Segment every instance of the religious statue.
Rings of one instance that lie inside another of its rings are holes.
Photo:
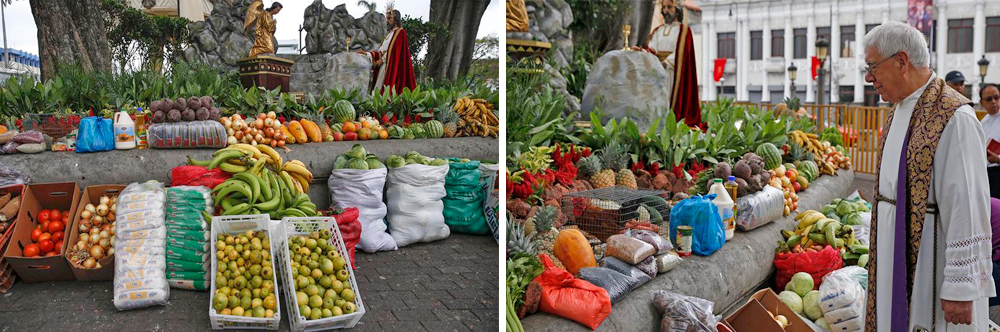
[[[404,88],[415,89],[416,85],[407,35],[399,20],[401,16],[399,11],[393,9],[393,5],[390,1],[386,8],[386,23],[390,30],[377,50],[368,52],[358,51],[356,52],[367,55],[372,64],[372,77],[369,90],[373,92],[381,92],[388,87],[398,93],[402,93]]]
[[[678,121],[682,120],[690,126],[703,126],[698,93],[697,72],[693,39],[690,27],[681,23],[683,12],[674,0],[661,0],[661,13],[665,22],[652,30],[644,48],[636,46],[632,50],[644,50],[654,54],[658,57],[667,73],[667,90],[672,92],[668,98],[670,102],[670,108],[674,113]]]
[[[245,16],[244,29],[249,32],[253,27],[254,33],[254,43],[250,50],[249,57],[255,57],[262,54],[274,54],[276,50],[273,40],[273,36],[276,30],[276,21],[273,16],[279,13],[283,6],[279,2],[275,2],[265,11],[262,0],[255,0],[249,5]]]
[[[506,0],[506,31],[513,32],[527,32],[529,29],[529,20],[527,11],[524,0]]]

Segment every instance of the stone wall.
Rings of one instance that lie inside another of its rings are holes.
[[[188,46],[184,51],[184,59],[189,62],[201,62],[221,70],[237,70],[237,61],[247,56],[253,44],[253,34],[243,30],[244,16],[247,8],[253,0],[230,0],[212,0],[214,8],[210,16],[204,21],[189,23],[190,37]],[[282,23],[279,14],[277,18],[279,28]]]
[[[326,53],[295,56],[286,56],[297,62],[291,68],[290,91],[300,91],[319,95],[330,89],[355,90],[367,90],[371,74],[371,63],[367,56],[349,52],[344,52],[336,54]]]
[[[368,12],[362,17],[357,19],[349,14],[344,4],[338,5],[332,10],[325,7],[321,0],[316,0],[305,9],[303,27],[306,31],[305,44],[307,53],[311,54],[344,52],[346,48],[346,39],[349,35],[352,39],[350,50],[355,51],[360,50],[369,51],[377,49],[387,33],[387,28],[384,15],[377,12]]]
[[[526,7],[529,18],[529,30],[528,35],[510,35],[509,38],[533,40],[551,43],[553,47],[548,54],[555,62],[557,68],[566,67],[573,58],[573,47],[572,34],[569,28],[574,19],[571,7],[563,0],[526,0]]]

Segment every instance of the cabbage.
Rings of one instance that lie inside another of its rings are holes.
[[[785,290],[794,292],[800,296],[805,296],[808,292],[812,291],[814,287],[814,283],[813,279],[811,275],[805,272],[799,272],[794,274],[791,280],[786,285]]]
[[[821,328],[825,329],[827,331],[831,331],[831,329],[828,324],[825,318],[824,317],[820,317],[814,321],[814,324]]]
[[[782,291],[778,296],[780,300],[784,303],[793,311],[797,314],[801,314],[803,309],[803,302],[801,297],[797,294],[791,291]]]
[[[837,214],[841,216],[845,216],[850,213],[855,212],[856,208],[854,204],[848,201],[842,201],[837,204],[836,209]]]
[[[843,219],[843,223],[847,225],[861,225],[862,223],[862,219],[859,213],[855,212],[845,216]]]
[[[434,159],[428,164],[431,166],[443,166],[448,165],[448,161],[443,159]]]
[[[821,213],[829,217],[836,214],[836,206],[831,204],[827,205],[826,205],[821,209]]]
[[[806,316],[811,320],[815,320],[823,316],[819,303],[820,293],[819,291],[814,290],[809,292],[802,298],[803,310]]]
[[[358,159],[363,159],[365,158],[367,153],[365,149],[359,144],[356,144],[345,154],[349,157],[353,159],[357,158]]]
[[[391,155],[386,159],[386,163],[389,167],[394,168],[405,166],[406,164],[405,160],[401,157],[397,155]]]

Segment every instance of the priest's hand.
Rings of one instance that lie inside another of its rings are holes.
[[[638,46],[631,46],[631,48],[629,48],[633,51],[643,51],[644,49]]]
[[[972,317],[973,301],[951,301],[942,299],[942,308],[946,322],[953,324],[961,324],[968,325],[972,323]]]
[[[987,151],[987,158],[989,162],[994,163],[1000,163],[1000,156],[990,151]]]
[[[381,66],[383,63],[384,62],[380,59],[376,61],[375,60],[374,66]]]

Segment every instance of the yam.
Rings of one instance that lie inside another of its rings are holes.
[[[2,196],[0,196],[0,207],[5,206],[11,199],[13,197],[11,193],[7,193]]]
[[[14,219],[17,215],[18,209],[19,211],[21,200],[20,196],[13,199],[6,203],[2,209],[0,209],[0,222],[6,222]]]
[[[201,100],[197,97],[190,97],[187,102],[187,107],[188,109],[197,110],[201,108],[202,106]]]

